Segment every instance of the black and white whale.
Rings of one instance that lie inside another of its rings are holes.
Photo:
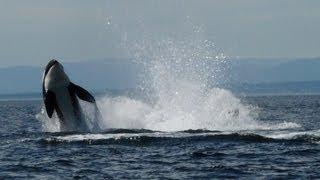
[[[95,108],[97,108],[94,97],[85,89],[71,82],[66,74],[62,65],[56,60],[51,60],[47,65],[44,72],[43,77],[42,87],[43,95],[43,99],[46,111],[49,118],[53,118],[52,117],[55,111],[60,122],[60,131],[89,131],[89,124],[85,121],[83,113],[79,103],[78,98],[80,99],[94,104]]]

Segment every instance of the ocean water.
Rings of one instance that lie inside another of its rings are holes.
[[[249,104],[255,108],[256,117],[253,122],[258,123],[253,127],[247,124],[247,129],[230,128],[233,124],[225,130],[221,127],[215,129],[171,129],[165,130],[163,126],[158,126],[159,130],[156,130],[156,126],[150,129],[130,128],[110,128],[101,133],[53,132],[44,132],[43,123],[35,117],[40,111],[43,102],[37,100],[23,101],[0,101],[0,120],[1,124],[0,131],[0,178],[7,178],[67,178],[84,178],[145,179],[166,178],[170,179],[219,178],[253,178],[257,177],[272,178],[319,178],[320,158],[320,96],[314,95],[310,96],[296,95],[294,96],[262,96],[242,97],[238,98],[242,104]],[[108,102],[100,103],[100,108],[112,106]],[[118,104],[114,102],[113,111],[117,108]],[[119,126],[125,126],[123,121]]]

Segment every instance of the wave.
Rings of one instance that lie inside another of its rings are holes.
[[[113,129],[104,133],[94,134],[59,133],[45,133],[43,138],[37,139],[38,138],[25,139],[25,141],[34,141],[39,142],[42,144],[75,144],[94,144],[92,145],[107,144],[132,145],[157,145],[167,143],[179,144],[197,142],[206,142],[210,143],[215,142],[225,142],[260,143],[275,143],[279,142],[298,143],[313,143],[320,144],[320,135],[319,130],[315,131],[297,132],[282,132],[282,134],[278,132],[270,131],[264,134],[248,131],[228,132],[201,130],[191,130],[176,132],[164,132],[145,130],[117,129]]]

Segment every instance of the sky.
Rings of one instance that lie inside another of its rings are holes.
[[[130,58],[132,54],[128,53],[128,47],[133,41],[150,38],[154,41],[160,41],[166,38],[176,39],[191,38],[197,33],[201,32],[201,37],[214,42],[216,47],[229,57],[282,58],[320,57],[320,0],[314,0],[303,1],[299,0],[182,0],[97,0],[93,1],[83,0],[30,0],[26,1],[16,0],[0,0],[0,67],[23,65],[44,66],[53,57],[67,62],[88,61],[93,60]]]

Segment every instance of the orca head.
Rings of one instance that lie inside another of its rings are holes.
[[[70,81],[64,70],[63,66],[56,60],[52,59],[54,60],[49,61],[49,62],[46,67],[45,70],[43,78],[44,88],[47,90],[55,87],[62,86],[68,86],[70,82]]]
[[[51,60],[50,60],[46,66],[45,71],[45,76],[46,76],[50,69],[54,66],[58,64],[60,64],[57,60],[53,59]]]

